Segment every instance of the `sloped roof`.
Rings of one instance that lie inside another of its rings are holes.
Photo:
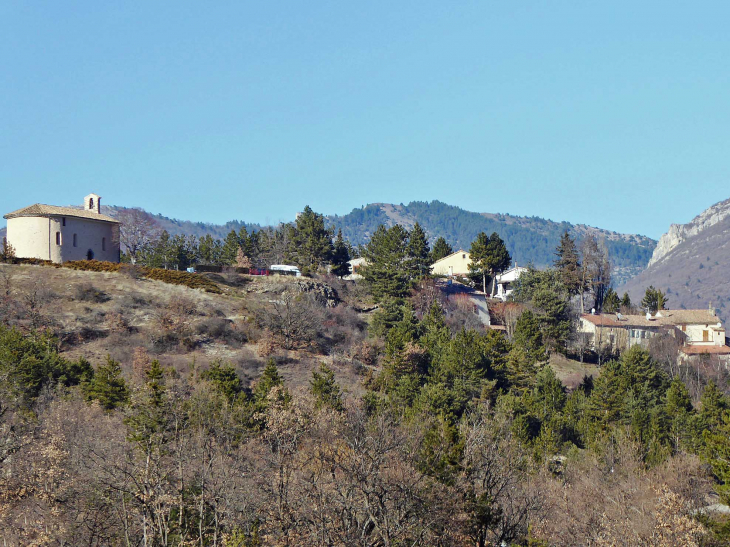
[[[661,310],[660,315],[655,315],[650,320],[644,315],[622,315],[620,321],[615,314],[585,314],[580,317],[598,326],[609,327],[651,327],[685,325],[693,324],[716,325],[721,322],[719,318],[714,315],[707,309],[699,310]]]
[[[434,266],[458,254],[464,254],[466,255],[465,260],[470,260],[470,256],[468,252],[462,249],[459,250],[454,252],[442,258],[435,262],[432,266]]]
[[[31,217],[38,216],[42,217],[55,216],[62,216],[75,217],[107,222],[118,223],[120,222],[112,217],[87,210],[68,207],[64,207],[40,204],[35,204],[6,214],[3,218],[8,219],[20,217]]]
[[[730,355],[730,348],[726,345],[719,346],[719,345],[695,345],[682,346],[680,349],[683,353],[690,355],[707,354],[726,355]]]

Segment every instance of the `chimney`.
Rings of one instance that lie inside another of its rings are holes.
[[[93,212],[100,215],[100,205],[101,197],[93,193],[88,195],[84,199],[84,210]]]

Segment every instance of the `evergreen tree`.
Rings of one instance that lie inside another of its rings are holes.
[[[581,266],[577,247],[574,239],[566,232],[561,236],[560,243],[556,250],[556,258],[554,265],[560,273],[562,281],[570,296],[578,295],[581,290]]]
[[[494,292],[496,284],[496,275],[508,268],[511,262],[511,257],[503,241],[495,231],[489,238],[482,231],[473,242],[470,248],[470,260],[469,269],[472,274],[481,277],[483,290],[486,298],[487,295],[486,288],[487,277],[491,277],[493,281],[492,293]]]
[[[410,279],[420,279],[430,274],[430,262],[429,257],[430,251],[426,235],[420,225],[417,222],[409,234],[408,243],[406,247],[407,261],[406,266],[409,271]]]
[[[543,337],[538,317],[531,310],[525,310],[518,318],[515,324],[513,339],[514,346],[520,348],[530,358],[537,361],[545,359],[545,350],[543,342]]]
[[[325,363],[320,363],[319,372],[315,371],[312,372],[312,378],[310,381],[310,388],[312,393],[315,398],[315,408],[319,409],[326,406],[340,412],[345,409],[342,399],[342,390],[337,384],[334,377],[334,373]]]
[[[223,243],[221,251],[221,259],[224,265],[235,265],[237,256],[238,249],[241,247],[241,241],[238,234],[233,230],[231,230],[226,237]]]
[[[289,246],[288,250],[289,254],[304,273],[316,271],[321,265],[329,263],[333,254],[332,238],[333,234],[331,229],[326,228],[324,216],[314,211],[307,205],[302,213],[298,215],[294,225],[290,226]]]
[[[120,364],[107,355],[106,363],[99,366],[96,371],[92,380],[87,384],[85,389],[86,395],[89,400],[97,400],[104,409],[111,410],[126,405],[129,401],[129,392],[122,374]]]
[[[641,307],[653,314],[660,310],[666,309],[666,305],[668,300],[665,294],[661,290],[657,289],[656,290],[653,285],[646,289],[645,295],[641,303]]]
[[[439,237],[435,242],[430,254],[430,260],[431,264],[432,264],[445,257],[453,253],[453,249],[447,242],[443,237]]]
[[[341,278],[350,274],[350,267],[349,263],[350,259],[348,248],[343,238],[341,229],[340,228],[334,245],[334,249],[332,257],[332,265],[331,274]]]
[[[367,265],[361,269],[364,281],[368,286],[376,302],[380,302],[387,297],[398,299],[402,298],[409,292],[410,280],[405,264],[407,256],[406,249],[408,238],[408,232],[397,224],[389,229],[382,225],[378,227],[364,251],[364,256],[367,261]]]
[[[621,305],[621,301],[613,288],[609,288],[605,296],[603,304],[603,311],[609,313],[614,313],[619,311]]]
[[[629,295],[628,292],[625,292],[621,300],[621,306],[624,308],[629,309],[632,307],[632,303]]]
[[[234,367],[230,364],[223,364],[216,361],[211,364],[209,368],[201,374],[201,378],[210,382],[215,388],[220,393],[231,403],[237,400],[242,394],[242,382],[235,371]]]
[[[283,380],[273,359],[269,359],[265,368],[261,376],[254,387],[253,393],[254,399],[258,402],[264,402],[269,393],[274,387],[283,385]]]

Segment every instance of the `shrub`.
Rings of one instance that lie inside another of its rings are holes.
[[[108,272],[115,273],[120,272],[121,264],[117,263],[93,260],[81,260],[79,261],[69,261],[62,264],[63,268],[69,268],[75,270],[98,272]]]
[[[110,300],[110,297],[103,291],[95,287],[90,283],[81,283],[75,287],[75,299],[81,301],[96,303],[102,303]]]
[[[201,275],[173,270],[154,269],[145,269],[145,277],[150,279],[162,281],[169,284],[186,286],[193,289],[201,289],[208,293],[221,294],[221,289],[209,279]]]

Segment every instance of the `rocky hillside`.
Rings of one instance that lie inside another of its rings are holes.
[[[669,308],[702,308],[710,306],[720,309],[720,315],[726,320],[730,320],[730,199],[712,206],[687,224],[671,226],[668,232],[662,236],[647,269],[620,288],[619,292],[628,291],[634,301],[639,301],[647,286],[652,285],[669,294]]]
[[[645,269],[657,242],[645,236],[619,233],[584,225],[574,225],[567,222],[557,222],[536,217],[523,217],[506,214],[480,213],[472,212],[437,201],[427,202],[412,202],[407,205],[373,204],[357,209],[346,215],[329,217],[330,223],[343,230],[343,235],[354,244],[365,243],[379,224],[392,225],[396,223],[409,227],[418,222],[426,231],[432,241],[442,235],[453,247],[467,249],[480,230],[489,233],[496,231],[506,242],[515,260],[521,264],[531,263],[539,267],[548,266],[554,259],[554,252],[560,237],[566,230],[579,239],[589,233],[606,241],[614,268],[613,277],[619,284]]]

